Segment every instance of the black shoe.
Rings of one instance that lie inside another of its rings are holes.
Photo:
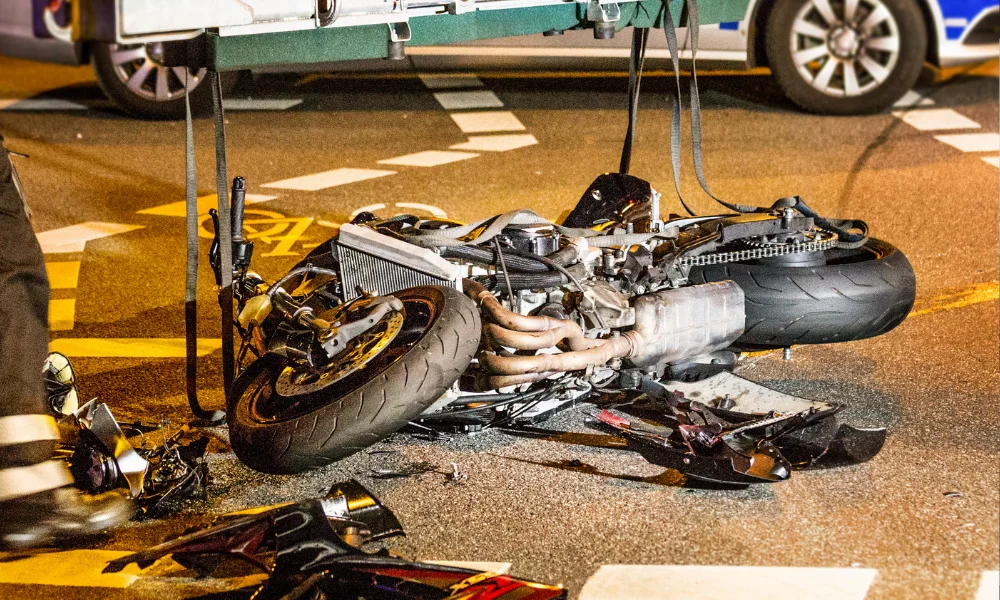
[[[49,544],[59,539],[100,532],[127,521],[135,512],[134,503],[120,492],[113,491],[98,495],[83,494],[77,489],[66,487],[12,500],[3,503],[3,521],[0,525],[0,548],[11,550],[24,549]]]

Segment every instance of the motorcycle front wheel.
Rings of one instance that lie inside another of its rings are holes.
[[[479,313],[475,303],[456,289],[425,285],[393,293],[403,302],[403,317],[398,333],[373,356],[367,356],[362,367],[344,370],[348,375],[327,380],[321,376],[295,372],[296,367],[278,355],[266,355],[252,363],[235,381],[228,413],[231,446],[241,461],[253,469],[267,473],[295,473],[320,467],[358,452],[396,432],[438,398],[459,378],[478,350],[481,328]]]
[[[737,349],[760,350],[789,347],[793,345],[844,342],[872,337],[886,333],[901,323],[909,313],[914,303],[916,288],[914,272],[905,255],[891,244],[872,238],[860,248],[850,250],[836,249],[826,251],[817,265],[808,260],[768,259],[750,263],[734,263],[695,267],[690,272],[689,281],[694,284],[728,280],[736,282],[745,293],[746,325],[743,335],[732,345]]]

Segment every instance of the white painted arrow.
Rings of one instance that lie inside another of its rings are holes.
[[[75,225],[39,233],[37,237],[44,254],[83,252],[86,242],[143,228],[145,226],[110,223],[94,222],[86,222]]]

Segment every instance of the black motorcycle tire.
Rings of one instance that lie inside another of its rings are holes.
[[[762,350],[789,347],[793,345],[843,342],[873,337],[887,332],[901,323],[909,313],[914,303],[916,288],[914,272],[905,255],[889,243],[872,238],[861,248],[854,250],[834,249],[826,252],[827,264],[815,266],[795,266],[790,264],[732,263],[692,268],[689,279],[693,284],[730,280],[736,282],[744,292],[746,301],[746,325],[744,333],[734,344],[734,348],[745,350]]]
[[[418,297],[437,306],[436,316],[424,331],[421,338],[384,369],[361,372],[359,385],[339,393],[324,389],[297,397],[320,405],[314,411],[291,418],[267,420],[257,417],[252,408],[254,395],[269,385],[271,392],[286,363],[283,357],[267,355],[253,362],[235,381],[228,414],[231,446],[242,462],[257,471],[276,474],[296,473],[323,466],[351,455],[395,433],[446,392],[468,366],[478,349],[481,331],[479,311],[474,302],[455,289],[436,286],[423,286],[400,291],[392,295],[402,299]]]

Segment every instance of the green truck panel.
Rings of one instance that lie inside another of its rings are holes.
[[[321,63],[386,57],[389,40],[389,27],[383,24],[223,37],[209,36],[210,62],[220,71],[236,70],[275,65]],[[586,4],[567,2],[562,4],[497,10],[477,10],[457,15],[444,14],[414,17],[409,20],[412,36],[406,46],[427,46],[542,33],[551,30],[564,30],[586,26]],[[620,4],[621,18],[615,25],[618,30],[631,26],[644,27],[662,27],[662,0],[644,0],[640,2]],[[705,24],[742,20],[749,0],[703,0],[698,3],[700,23]],[[671,14],[678,18],[682,13],[683,0],[670,0]]]

